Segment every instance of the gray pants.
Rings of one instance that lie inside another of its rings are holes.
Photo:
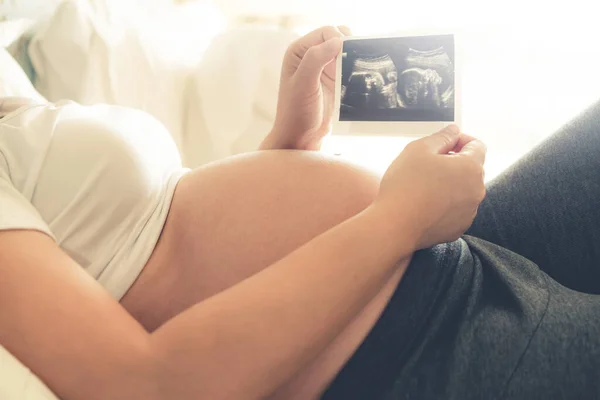
[[[489,185],[487,197],[481,207],[481,212],[468,234],[481,238],[510,250],[532,261],[549,276],[548,283],[550,295],[547,311],[506,389],[505,398],[525,399],[552,398],[563,399],[600,398],[600,269],[600,103],[597,103],[554,135]]]
[[[600,399],[600,250],[600,102],[589,109],[531,152],[489,185],[487,195],[471,228],[463,239],[417,253],[392,299],[375,327],[326,392],[322,399]]]

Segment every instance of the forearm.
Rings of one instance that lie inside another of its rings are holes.
[[[366,211],[325,233],[262,272],[182,313],[151,334],[147,333],[96,281],[59,249],[52,239],[36,231],[0,232],[0,343],[40,376],[61,398],[72,400],[144,398],[150,400],[178,399],[247,400],[263,398],[284,383],[325,348],[374,296],[394,272],[398,261],[410,257],[415,241],[409,230],[392,223],[389,212],[371,206]]]
[[[362,308],[368,303],[395,271],[399,260],[409,258],[414,247],[409,230],[390,225],[381,211],[373,207],[315,239],[269,268],[251,278],[179,315],[152,335],[153,347],[160,353],[161,371],[158,375],[165,397],[182,399],[202,397],[214,399],[255,399],[264,397],[283,383],[327,346]]]

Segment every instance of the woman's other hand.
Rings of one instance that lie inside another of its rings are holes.
[[[392,223],[407,227],[415,236],[415,250],[455,240],[467,230],[474,220],[479,205],[485,196],[484,175],[485,145],[474,138],[464,134],[455,126],[450,126],[437,133],[410,143],[388,169],[383,178],[378,197],[374,203],[374,207],[380,207]]]
[[[342,49],[342,37],[350,35],[350,30],[345,27],[323,27],[312,32],[294,42],[288,49],[284,58],[281,77],[276,119],[273,129],[262,144],[260,149],[291,149],[314,150],[320,149],[322,139],[330,132],[333,116],[336,70],[336,58]]]

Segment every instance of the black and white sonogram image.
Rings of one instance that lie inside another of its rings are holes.
[[[454,121],[455,81],[455,51],[453,35],[430,35],[422,36],[349,40],[344,41],[342,56],[340,121]]]

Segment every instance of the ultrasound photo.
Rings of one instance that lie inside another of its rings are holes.
[[[426,36],[345,40],[342,55],[340,121],[454,121],[455,81],[455,64],[454,39],[453,35],[432,35]]]

